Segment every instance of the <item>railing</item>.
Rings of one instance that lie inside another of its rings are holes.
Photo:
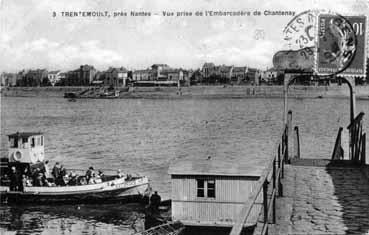
[[[331,160],[343,160],[344,153],[343,150],[341,142],[341,138],[343,129],[344,128],[340,127],[338,133],[335,143],[332,155]]]
[[[362,112],[357,115],[357,116],[350,124],[347,128],[349,130],[350,140],[349,144],[350,148],[350,161],[351,159],[354,163],[361,164],[365,165],[366,137],[366,133],[363,133],[362,118],[363,120],[364,113]]]
[[[237,220],[231,230],[230,235],[240,235],[246,223],[252,209],[262,190],[263,196],[263,224],[261,230],[261,234],[268,234],[268,226],[270,222],[269,220],[271,216],[272,218],[271,224],[276,222],[276,207],[275,203],[277,195],[279,196],[283,196],[283,189],[282,185],[281,180],[284,176],[284,165],[288,160],[288,125],[285,125],[282,134],[282,138],[277,143],[273,151],[273,156],[270,161],[267,167],[263,172],[260,177],[256,184],[256,189],[247,199],[239,215]],[[268,184],[270,183],[268,179],[271,173],[272,174],[271,178],[272,182],[272,188],[271,195],[272,196],[268,197]]]

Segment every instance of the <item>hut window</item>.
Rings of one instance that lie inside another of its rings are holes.
[[[214,179],[210,180],[201,179],[197,179],[197,197],[211,198],[215,198],[215,181]]]
[[[24,137],[23,136],[22,141],[23,144],[28,142],[28,138]]]
[[[41,146],[43,146],[43,136],[41,136]]]
[[[198,179],[197,182],[197,197],[202,197],[206,196],[204,195],[205,189],[205,182],[203,181],[206,181],[202,179]]]
[[[215,180],[208,180],[207,183],[207,196],[210,198],[215,198]]]
[[[31,147],[35,147],[35,139],[34,136],[31,140]]]

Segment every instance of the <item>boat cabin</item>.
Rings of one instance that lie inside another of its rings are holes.
[[[13,134],[8,135],[9,144],[8,159],[9,163],[24,163],[33,164],[44,161],[44,137],[42,133],[38,132],[18,132]]]
[[[262,171],[262,166],[258,167],[250,164],[240,164],[240,162],[229,162],[222,160],[216,160],[209,159],[205,160],[189,160],[176,162],[170,165],[169,170],[171,177],[172,190],[171,194],[172,202],[172,220],[181,222],[187,226],[199,226],[204,227],[208,226],[219,227],[229,227],[233,226],[238,217],[242,207],[255,188]],[[261,208],[262,197],[260,193],[260,198],[256,199],[258,203],[253,207],[249,218],[245,225],[252,226],[256,224]]]

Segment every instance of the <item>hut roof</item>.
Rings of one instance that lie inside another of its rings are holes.
[[[243,164],[238,161],[228,161],[222,160],[209,159],[205,160],[184,160],[175,162],[170,165],[168,172],[171,175],[208,175],[217,176],[243,176],[260,177],[261,174],[264,167],[259,165],[251,164]]]

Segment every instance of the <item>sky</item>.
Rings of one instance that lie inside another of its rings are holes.
[[[263,11],[292,11],[296,14],[311,9],[333,10],[341,14],[369,14],[369,0],[283,0],[278,1],[264,0],[148,0],[0,0],[0,72],[14,72],[25,69],[45,68],[49,70],[69,70],[77,68],[82,64],[90,64],[103,71],[111,66],[123,66],[129,69],[144,69],[155,63],[164,63],[176,68],[199,68],[206,62],[239,66],[248,66],[264,69],[272,66],[272,57],[278,50],[287,49],[283,36],[283,29],[292,20],[294,16],[264,16]],[[163,16],[163,11],[170,11],[175,13],[179,11],[195,12],[216,11],[218,10],[227,11],[261,11],[261,16]],[[108,11],[111,17],[64,17],[61,12]],[[130,16],[130,11],[139,11],[151,12],[152,16]],[[128,16],[113,17],[114,12],[127,12]]]

